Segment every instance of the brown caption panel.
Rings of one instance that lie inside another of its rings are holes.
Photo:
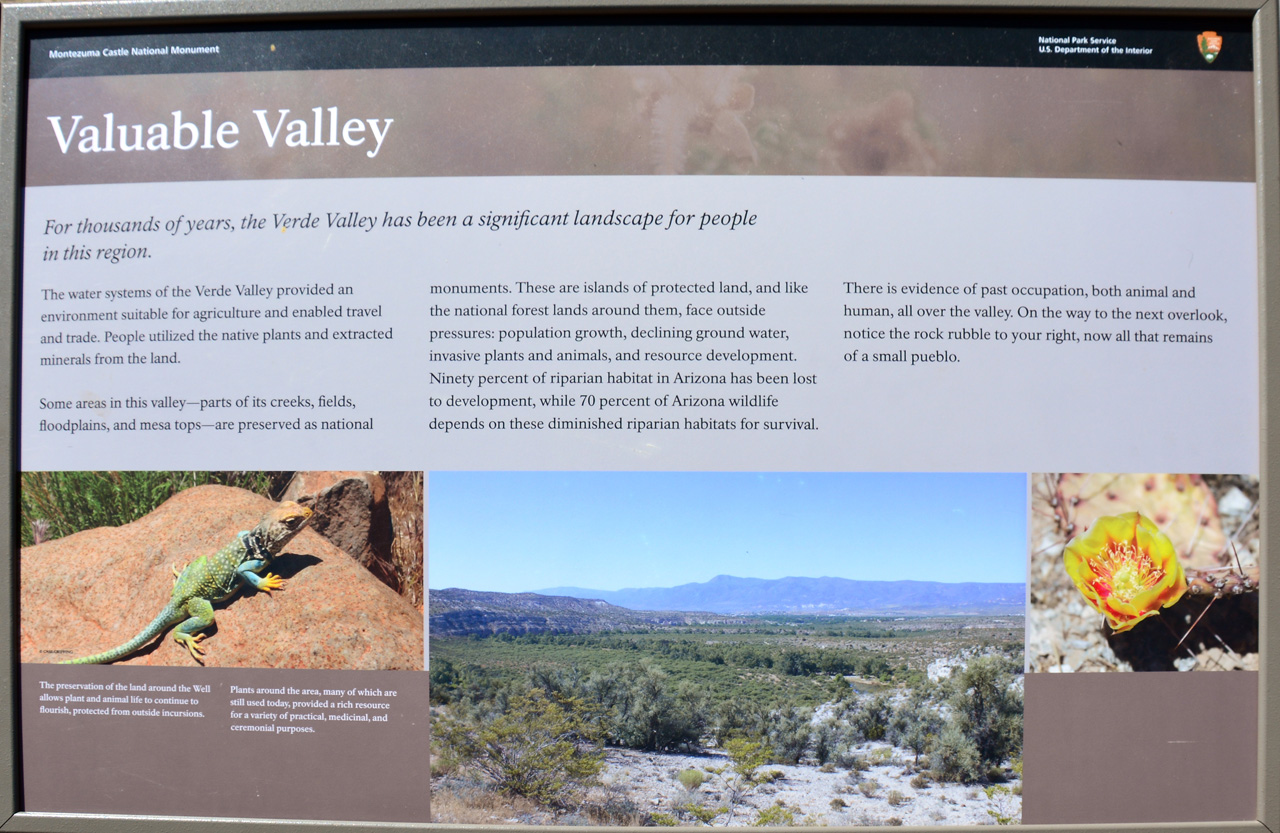
[[[24,811],[402,822],[426,822],[429,817],[428,679],[426,673],[406,671],[342,671],[26,665],[20,666]],[[231,706],[233,700],[337,701],[337,697],[296,694],[254,695],[233,692],[232,687],[344,692],[342,703],[386,703],[388,709]],[[73,707],[129,710],[201,711],[205,717],[69,715],[41,710]],[[269,713],[386,714],[387,722],[248,718]],[[75,695],[152,698],[153,703],[68,702],[41,698],[42,694],[61,697]],[[314,732],[232,731],[232,726],[273,725],[310,729]],[[175,686],[191,687],[191,692],[128,691],[129,686]],[[111,690],[56,690],[59,683],[112,685]],[[159,699],[199,699],[196,705],[159,705]],[[350,690],[380,692],[382,696],[346,695]]]
[[[1257,819],[1258,673],[1252,672],[1188,673],[1028,674],[1025,680],[1024,768],[1023,822],[1027,824],[1220,821]]]

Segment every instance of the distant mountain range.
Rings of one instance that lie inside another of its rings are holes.
[[[1026,588],[1025,583],[948,583],[928,581],[864,581],[830,577],[814,578],[792,577],[771,580],[720,575],[706,582],[685,584],[668,588],[632,588],[610,591],[573,587],[557,587],[534,591],[541,596],[597,600],[635,611],[700,611],[725,615],[769,613],[878,615],[901,614],[924,615],[999,615],[1024,612]]]
[[[702,624],[724,619],[710,614],[632,611],[602,601],[526,593],[513,594],[449,588],[428,591],[428,606],[430,629],[432,637],[483,635],[500,633],[523,634],[546,633],[591,633],[607,631],[631,631]]]
[[[450,588],[427,593],[432,636],[455,636],[503,633],[582,633],[641,630],[699,624],[728,623],[732,617],[768,613],[829,615],[1005,615],[1025,612],[1025,583],[949,583],[922,581],[861,581],[838,578],[789,578],[766,580],[720,575],[707,582],[686,584],[670,588],[646,588],[603,591],[572,587],[551,588],[533,593],[502,593]]]

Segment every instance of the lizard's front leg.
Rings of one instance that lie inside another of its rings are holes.
[[[275,574],[269,573],[261,577],[257,573],[269,566],[269,562],[262,560],[250,560],[242,563],[238,571],[240,576],[255,589],[269,594],[274,590],[285,589],[285,580]]]
[[[199,648],[199,643],[206,638],[206,634],[197,632],[204,630],[214,624],[214,613],[212,605],[208,600],[201,598],[194,598],[187,602],[185,609],[189,617],[176,627],[173,636],[174,640],[188,649],[194,659],[202,664],[203,649]]]

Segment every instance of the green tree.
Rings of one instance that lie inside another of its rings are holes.
[[[926,695],[916,689],[895,708],[889,724],[888,737],[895,745],[911,750],[918,764],[920,754],[926,751],[942,729],[943,720],[939,712],[931,706]]]
[[[716,771],[724,778],[725,782],[729,811],[726,823],[732,825],[734,810],[745,796],[766,780],[759,773],[758,769],[770,760],[770,750],[765,744],[739,737],[731,739],[724,745],[730,761],[728,766]]]
[[[951,699],[952,718],[962,733],[972,741],[982,764],[997,765],[1007,758],[1020,752],[1022,743],[1023,715],[1023,702],[1019,690],[1015,688],[1013,675],[1001,658],[988,656],[972,660],[958,676],[953,676],[954,694]]]
[[[461,682],[461,675],[452,663],[446,659],[435,659],[430,664],[429,683],[430,701],[434,704],[446,704],[455,696],[457,688]]]
[[[697,747],[708,722],[707,697],[700,687],[688,682],[672,685],[667,674],[651,663],[643,662],[633,666],[615,667],[606,675],[593,679],[590,689],[603,707],[609,710],[608,735],[613,742],[626,747],[654,751],[661,751]]]
[[[719,746],[725,746],[733,737],[760,737],[767,733],[772,710],[758,698],[735,696],[722,700],[715,708],[714,738]]]
[[[838,751],[839,745],[842,739],[841,726],[834,719],[827,719],[817,726],[813,731],[814,747],[814,755],[819,765],[825,765],[834,758]]]
[[[948,781],[970,783],[980,780],[983,774],[979,753],[975,744],[955,723],[948,723],[932,746],[930,758],[934,777],[941,781]]]
[[[850,721],[852,726],[862,738],[869,741],[880,740],[885,737],[888,731],[891,712],[891,703],[888,694],[879,694],[861,700]]]
[[[797,764],[810,743],[812,710],[805,710],[795,707],[778,709],[772,714],[767,736],[775,762],[787,764]]]
[[[806,676],[815,670],[812,662],[800,651],[792,649],[784,652],[782,656],[782,672],[791,676]]]
[[[443,719],[437,733],[446,754],[463,764],[482,772],[498,789],[511,794],[525,796],[545,805],[566,805],[582,790],[596,783],[603,766],[603,749],[588,706],[577,698],[550,699],[542,691],[536,689],[509,697],[504,711],[491,719]]]

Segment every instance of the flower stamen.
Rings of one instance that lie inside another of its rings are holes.
[[[1167,571],[1155,564],[1148,553],[1140,550],[1130,541],[1109,541],[1099,554],[1088,561],[1089,567],[1099,577],[1091,583],[1104,598],[1112,596],[1126,603],[1131,602],[1140,593],[1151,589],[1163,581]]]

